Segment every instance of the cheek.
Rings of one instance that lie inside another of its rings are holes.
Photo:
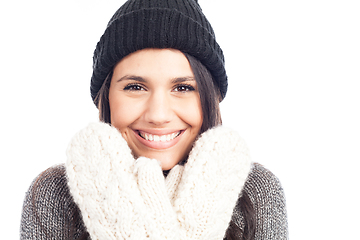
[[[178,104],[178,106],[177,110],[179,114],[183,120],[185,122],[189,125],[195,130],[193,131],[197,131],[201,128],[203,121],[203,117],[200,99],[196,98],[197,99],[191,101],[185,102],[182,104]]]
[[[130,104],[124,104],[125,102],[124,100],[117,98],[113,98],[109,97],[110,113],[111,125],[115,127],[124,135],[124,134],[127,130],[128,126],[132,124],[138,117],[138,115],[141,115],[135,110],[139,108],[135,108]]]

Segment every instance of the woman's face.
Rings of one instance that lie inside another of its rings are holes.
[[[167,49],[144,49],[131,54],[122,59],[114,68],[109,93],[109,99],[111,124],[119,130],[136,157],[142,156],[159,160],[163,170],[171,169],[180,161],[185,159],[192,147],[193,143],[199,132],[202,125],[203,119],[199,94],[195,79],[187,58],[179,50]]]

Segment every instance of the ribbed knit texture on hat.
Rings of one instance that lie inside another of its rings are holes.
[[[93,62],[93,73],[91,81],[91,95],[96,105],[96,97],[105,79],[116,63],[129,54],[142,49],[149,48],[173,48],[189,54],[198,59],[211,72],[216,84],[220,90],[222,98],[225,97],[227,89],[227,77],[224,65],[224,58],[222,50],[216,41],[213,29],[203,13],[198,3],[194,0],[128,0],[125,4],[118,9],[109,22],[106,30],[97,45],[94,53]]]

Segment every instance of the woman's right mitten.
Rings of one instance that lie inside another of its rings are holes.
[[[89,232],[92,239],[145,239],[147,235],[144,220],[142,216],[145,210],[137,184],[137,180],[134,174],[134,166],[135,162],[130,149],[118,130],[104,123],[95,123],[90,125],[75,135],[70,144],[67,151],[67,158],[66,168],[70,191],[80,209],[86,227]]]

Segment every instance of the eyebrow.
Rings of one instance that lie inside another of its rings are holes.
[[[133,75],[126,75],[117,80],[117,82],[118,82],[122,81],[126,79],[127,80],[132,80],[140,82],[147,82],[144,78],[139,76]],[[196,81],[194,77],[190,76],[188,77],[176,77],[171,80],[171,83],[176,84],[189,81]]]
[[[118,82],[122,81],[126,79],[128,80],[132,80],[141,82],[145,82],[147,81],[143,78],[139,76],[131,75],[126,75],[122,77],[118,80],[116,81]]]
[[[189,81],[195,81],[195,78],[193,77],[188,76],[190,77],[185,77],[173,78],[171,82],[174,84],[176,84]]]

